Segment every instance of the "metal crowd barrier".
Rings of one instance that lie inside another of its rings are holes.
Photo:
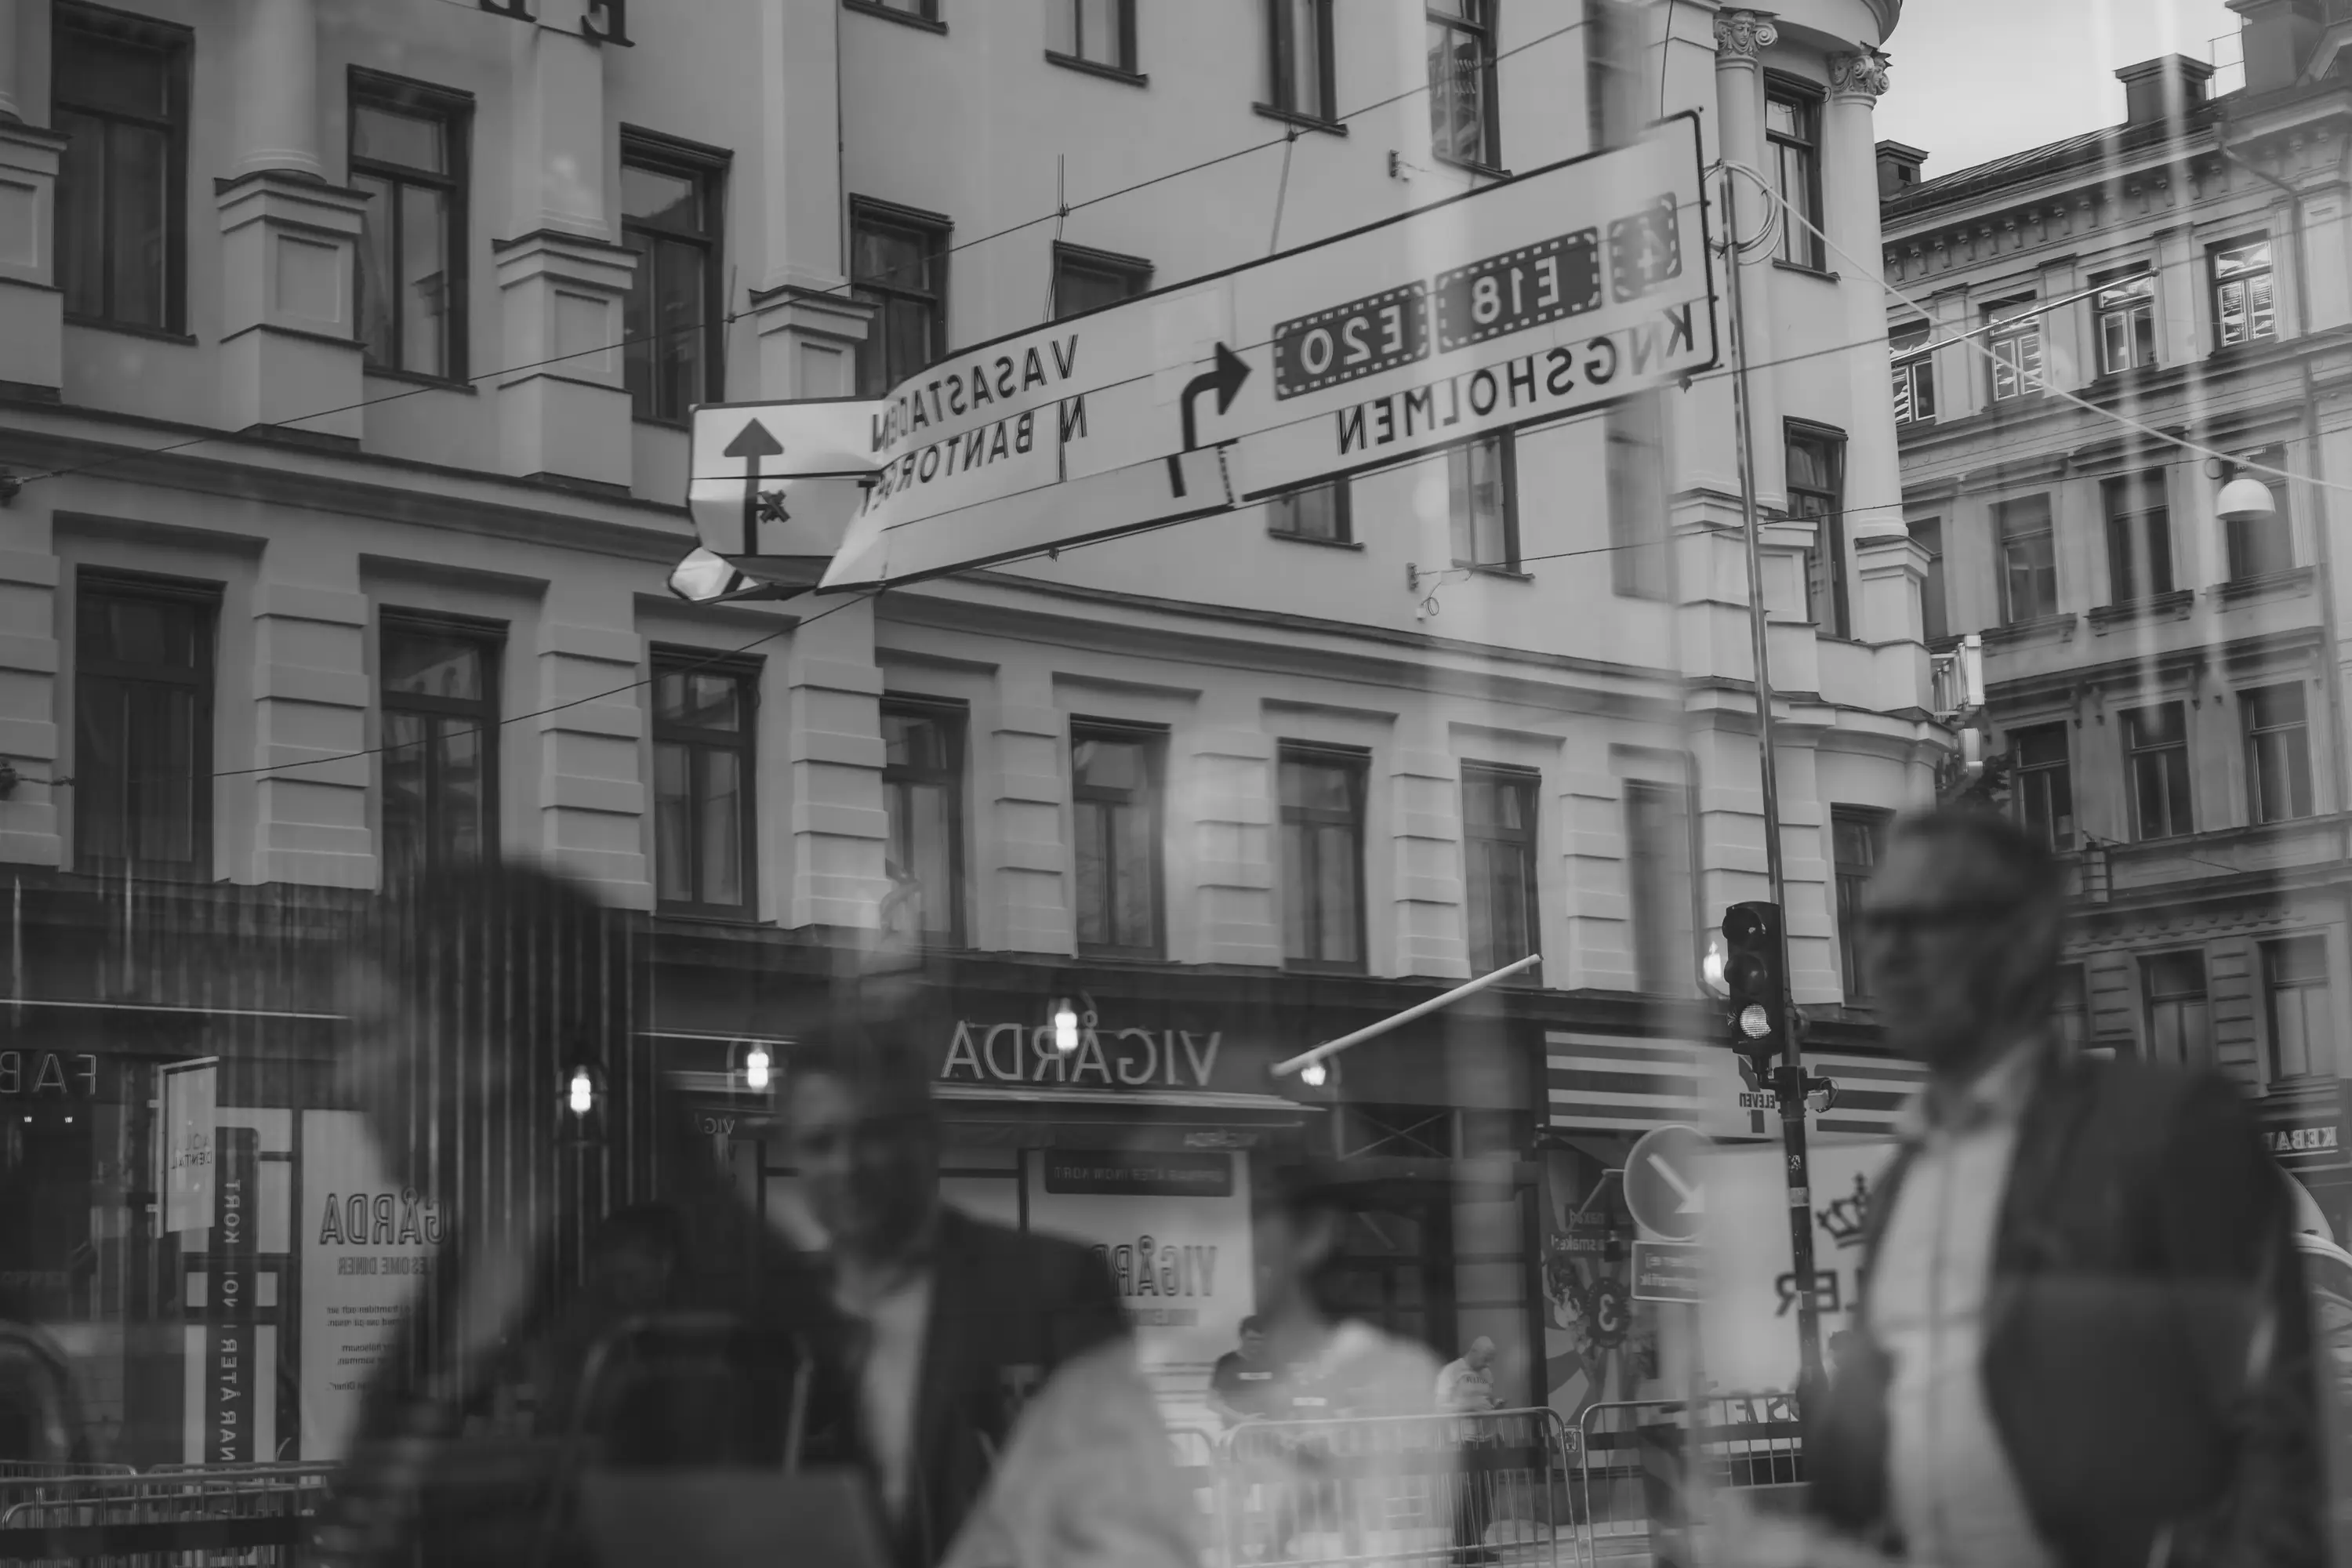
[[[1473,1416],[1409,1416],[1244,1424],[1223,1437],[1216,1553],[1227,1568],[1286,1568],[1312,1563],[1438,1564],[1481,1559],[1548,1568],[1559,1563],[1559,1527],[1565,1521],[1572,1437],[1556,1411],[1530,1407]]]
[[[1714,1394],[1703,1399],[1604,1402],[1590,1405],[1580,1415],[1577,1427],[1578,1479],[1573,1508],[1576,1562],[1582,1568],[1643,1554],[1660,1565],[1692,1562],[1686,1543],[1696,1507],[1694,1497],[1722,1489],[1792,1489],[1803,1480],[1798,1415],[1794,1396],[1782,1391]]]
[[[0,1478],[0,1563],[100,1564],[107,1568],[275,1568],[290,1565],[325,1493],[333,1467],[316,1464],[257,1464],[214,1467],[171,1467],[142,1474],[127,1467],[87,1468],[79,1473]]]

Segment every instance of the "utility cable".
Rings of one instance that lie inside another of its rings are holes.
[[[709,322],[693,322],[624,337],[617,341],[465,377],[459,383],[422,384],[271,423],[279,428],[290,428],[458,384],[471,385],[664,339],[676,333],[707,331]],[[1254,143],[1149,177],[1076,203],[1059,202],[1055,210],[948,247],[905,267],[919,267],[1051,222],[1065,222],[1069,214],[1283,144],[1296,136],[1295,126],[1286,134]],[[110,456],[89,463],[20,477],[18,486],[87,473],[139,458],[161,456],[206,443],[237,437],[243,432],[214,431],[183,440]],[[1426,81],[1338,116],[1331,123],[1339,125],[1430,89]],[[1587,26],[1580,20],[1552,30],[1496,54],[1494,65]],[[878,275],[847,281],[813,292],[845,296],[866,285],[891,280],[906,268],[892,268]],[[723,314],[719,325],[729,328],[751,313],[749,310]]]

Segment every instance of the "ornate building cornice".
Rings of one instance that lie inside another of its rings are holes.
[[[1890,57],[1874,48],[1866,47],[1855,52],[1831,55],[1828,62],[1832,96],[1874,100],[1888,90]]]
[[[1761,50],[1777,42],[1779,35],[1769,12],[1746,9],[1732,9],[1719,12],[1715,18],[1714,26],[1718,56],[1750,62],[1756,61]]]

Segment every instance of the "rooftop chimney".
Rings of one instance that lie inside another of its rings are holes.
[[[2126,85],[2127,106],[2126,124],[2136,126],[2181,117],[2206,102],[2206,86],[2214,70],[2210,65],[2176,53],[2123,68],[2114,73]]]
[[[1880,141],[1875,147],[1879,193],[1883,201],[1921,182],[1923,163],[1929,154],[1925,151],[1893,141]]]
[[[2309,0],[2229,0],[2230,8],[2243,19],[2241,35],[2246,92],[2254,96],[2295,86],[2311,58],[2325,26]]]

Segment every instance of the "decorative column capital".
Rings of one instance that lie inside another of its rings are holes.
[[[1866,47],[1857,52],[1831,55],[1829,64],[1832,96],[1874,102],[1888,89],[1890,57],[1874,48]]]
[[[1761,50],[1777,42],[1778,31],[1772,21],[1772,13],[1746,8],[1719,11],[1715,19],[1714,27],[1719,62],[1755,65]]]

